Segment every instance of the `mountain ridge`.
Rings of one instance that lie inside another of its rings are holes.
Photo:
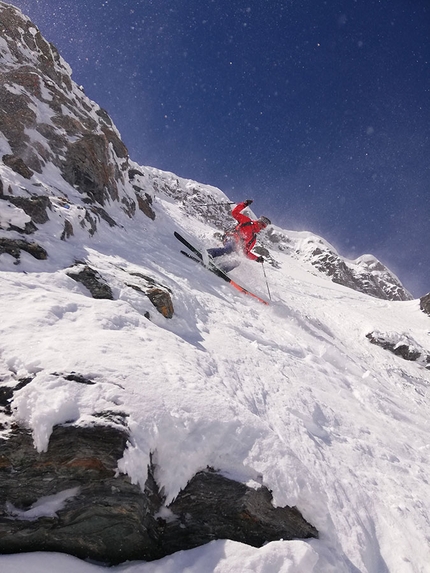
[[[203,221],[220,231],[232,225],[229,209],[224,205],[206,206],[217,197],[222,204],[229,201],[225,194],[209,186],[199,184],[156,169],[142,167],[132,162],[116,128],[106,111],[87,98],[71,78],[71,70],[55,48],[45,40],[31,21],[9,5],[1,2],[3,43],[1,49],[3,58],[1,97],[4,104],[0,120],[0,129],[3,134],[1,149],[4,164],[32,183],[31,189],[25,189],[26,202],[20,202],[29,209],[28,193],[34,203],[35,196],[46,203],[44,219],[48,218],[46,208],[52,211],[52,202],[65,201],[75,202],[83,211],[79,224],[89,228],[90,235],[96,232],[97,222],[103,219],[113,226],[115,221],[106,208],[109,202],[118,201],[121,207],[132,219],[137,207],[150,217],[154,216],[151,203],[157,193],[164,194],[182,202],[184,212]],[[307,233],[304,240],[296,233],[288,232],[273,226],[265,235],[261,245],[266,248],[287,250],[292,256],[300,258],[335,281],[370,295],[391,300],[409,300],[413,298],[403,287],[397,277],[370,254],[351,261],[340,256],[335,249],[320,237]],[[48,173],[56,169],[69,185],[59,192],[51,185],[46,196],[36,188],[50,179]],[[1,199],[16,203],[17,199],[10,195],[23,195],[19,188],[13,189],[7,178],[3,181]],[[73,231],[70,219],[65,218],[62,236],[65,241]],[[26,221],[35,233],[38,224],[43,224],[39,216],[39,221]],[[32,180],[34,172],[37,182]]]

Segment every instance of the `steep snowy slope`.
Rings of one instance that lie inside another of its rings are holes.
[[[229,202],[223,191],[132,163],[109,117],[66,77],[67,66],[46,47],[33,24],[0,1],[4,36],[0,47],[8,68],[2,71],[11,113],[2,118],[0,181],[0,387],[16,391],[3,405],[1,439],[4,444],[18,425],[30,429],[38,452],[46,451],[55,426],[88,427],[100,423],[101,415],[109,412],[108,426],[125,425],[130,438],[116,471],[144,487],[151,462],[167,506],[199,471],[210,467],[228,477],[256,488],[263,484],[272,491],[274,506],[295,506],[319,532],[319,539],[272,542],[258,549],[224,539],[156,562],[125,564],[113,570],[137,573],[258,571],[264,573],[426,573],[430,559],[429,439],[430,321],[389,271],[367,256],[358,261],[330,260],[332,272],[317,270],[328,244],[309,233],[295,234],[273,226],[258,246],[272,264],[266,264],[267,283],[261,265],[243,259],[231,276],[261,296],[272,300],[269,306],[260,305],[180,254],[175,228],[201,246],[212,246],[229,219],[229,207],[205,204]],[[103,569],[63,554],[0,555],[2,573],[56,571],[91,573]],[[79,493],[72,488],[49,499],[35,499],[28,485],[29,507],[15,507],[10,499],[0,508],[2,523],[55,517]],[[109,287],[110,297],[99,299],[69,275],[87,265]],[[153,286],[170,295],[174,313],[170,319],[158,312],[149,295]],[[41,53],[66,75],[46,75],[35,59],[34,41]],[[409,360],[369,341],[370,333],[398,349],[405,345],[415,359]],[[342,272],[355,287],[358,291],[337,283]],[[6,14],[19,39],[5,32]],[[367,286],[378,288],[381,298],[367,295]],[[0,456],[0,471],[14,472]],[[76,383],[66,372],[92,383]],[[169,510],[164,506],[159,516],[168,520]]]
[[[40,267],[35,273],[31,259],[1,274],[2,335],[1,376],[4,385],[19,377],[35,376],[33,382],[15,394],[13,405],[18,420],[32,428],[36,447],[46,449],[52,426],[73,419],[76,424],[89,424],[102,409],[128,413],[133,439],[118,469],[137,481],[145,479],[150,453],[155,451],[159,483],[164,487],[169,502],[196,472],[210,466],[240,481],[265,484],[273,491],[275,505],[296,505],[320,532],[320,541],[284,542],[290,553],[307,564],[302,570],[286,560],[281,571],[302,571],[424,572],[429,560],[429,508],[427,470],[429,459],[428,385],[430,372],[422,365],[407,361],[369,343],[364,335],[375,330],[409,336],[420,347],[429,350],[430,319],[419,310],[418,302],[389,302],[371,298],[312,274],[304,264],[277,252],[279,267],[267,269],[273,301],[268,308],[233,291],[229,286],[179,254],[171,228],[185,228],[189,234],[202,240],[208,232],[203,224],[182,216],[179,206],[159,198],[154,206],[156,220],[113,232],[107,225],[94,240],[79,245],[80,253],[105,277],[114,292],[114,301],[94,300],[62,271]],[[151,276],[173,290],[174,318],[166,319],[133,289],[124,287],[123,269]],[[236,272],[237,278],[265,296],[265,282],[258,265],[244,260]],[[75,371],[98,381],[96,386],[80,387],[51,374],[60,371]],[[272,549],[275,561],[284,550],[277,542]],[[219,570],[228,571],[227,557]],[[144,317],[150,311],[152,321]]]

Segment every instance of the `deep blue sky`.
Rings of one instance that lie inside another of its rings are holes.
[[[309,230],[326,238],[344,255],[352,258],[371,252],[389,266],[416,297],[430,292],[430,3],[426,0],[18,0],[11,2],[26,12],[72,67],[74,80],[85,87],[85,93],[108,111],[118,127],[133,159],[222,189],[235,201],[253,197],[255,213],[268,215],[277,224],[288,229]]]

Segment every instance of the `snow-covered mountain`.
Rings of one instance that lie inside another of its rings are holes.
[[[16,555],[24,550],[68,550],[67,539],[75,539],[74,556],[100,558],[97,536],[104,537],[106,563],[134,558],[142,561],[119,566],[117,571],[138,573],[259,571],[263,573],[426,573],[430,560],[429,437],[430,323],[427,298],[413,301],[396,277],[370,254],[348,262],[319,236],[270,227],[256,248],[271,264],[264,267],[246,259],[231,274],[236,281],[270,302],[268,307],[243,294],[182,255],[173,231],[178,230],[200,247],[217,245],[221,231],[232,223],[229,200],[221,190],[134,163],[109,116],[70,79],[70,68],[26,16],[0,1],[1,54],[0,177],[0,425],[0,550],[0,564],[2,572],[64,571],[89,573],[103,568],[59,553]],[[299,521],[294,534],[286,527],[292,511]],[[146,542],[156,548],[147,562],[142,547]],[[168,548],[197,547],[165,557]]]

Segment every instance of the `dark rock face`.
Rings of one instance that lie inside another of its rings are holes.
[[[430,293],[426,294],[428,295],[423,296],[420,300],[420,307],[422,311],[429,315],[430,315]]]
[[[64,225],[63,231],[61,235],[61,240],[63,240],[63,241],[69,238],[74,235],[73,225],[67,220],[65,220]]]
[[[271,493],[265,488],[254,490],[211,471],[199,472],[179,494],[175,501],[159,517],[164,501],[154,478],[153,468],[149,468],[144,491],[132,484],[127,476],[117,473],[117,462],[122,457],[128,437],[125,429],[103,426],[84,427],[61,426],[54,428],[47,452],[37,453],[33,446],[30,433],[15,426],[8,439],[0,439],[0,553],[40,551],[56,551],[109,564],[116,564],[131,560],[156,560],[177,551],[196,547],[215,539],[232,539],[258,547],[271,540],[317,537],[318,533],[300,514],[296,508],[274,508],[271,503]],[[63,493],[63,499],[54,512],[33,511],[37,501],[42,509],[44,498]],[[74,374],[77,383],[87,383]]]
[[[48,197],[42,196],[34,196],[30,198],[24,197],[16,197],[12,195],[4,195],[0,192],[0,199],[8,201],[17,207],[21,208],[32,220],[36,224],[45,224],[49,219],[46,209],[51,208],[51,203]]]
[[[153,220],[155,219],[155,213],[152,208],[152,197],[146,193],[143,196],[140,192],[140,190],[137,186],[133,186],[136,192],[136,197],[139,208],[146,216]]]
[[[20,239],[16,240],[5,238],[0,238],[0,254],[6,253],[12,256],[19,262],[21,251],[25,251],[31,255],[36,259],[41,260],[47,259],[47,253],[44,248],[36,243],[30,243],[24,240]]]
[[[158,288],[152,288],[146,293],[151,302],[157,309],[165,318],[172,318],[174,313],[173,303],[169,292],[164,289]]]
[[[4,164],[10,167],[14,171],[21,175],[23,177],[30,180],[34,173],[27,167],[22,158],[11,155],[3,155],[2,159]]]
[[[36,113],[31,108],[31,96],[42,99],[42,84],[54,92],[60,93],[64,90],[70,90],[72,86],[68,70],[62,61],[56,49],[44,39],[34,25],[12,6],[2,3],[0,7],[1,14],[0,23],[0,34],[6,40],[9,53],[9,61],[14,64],[0,67],[0,98],[2,102],[2,109],[4,113],[0,113],[0,128],[9,142],[14,156],[21,158],[27,168],[40,172],[48,151],[40,145],[32,146],[29,137],[25,132],[26,128],[37,129],[38,125]],[[16,93],[8,87],[14,84],[22,86],[26,93]],[[28,54],[32,55],[30,59]]]
[[[77,187],[82,193],[86,193],[90,199],[92,203],[98,203],[102,206],[109,199],[118,200],[118,190],[115,175],[114,167],[109,158],[109,142],[105,135],[88,134],[84,134],[79,140],[68,145],[66,160],[62,168],[65,180],[70,184]]]
[[[67,273],[69,277],[83,284],[90,292],[93,298],[98,299],[106,299],[113,300],[113,296],[111,288],[109,286],[96,271],[87,265],[78,265],[77,270],[75,271],[71,270]]]
[[[116,476],[117,461],[122,456],[127,440],[127,433],[110,428],[101,426],[94,428],[78,428],[56,427],[52,435],[47,453],[37,453],[33,446],[31,436],[25,430],[15,430],[9,440],[0,441],[0,471],[2,487],[0,493],[0,553],[14,553],[26,551],[55,551],[72,554],[83,559],[89,558],[108,563],[118,563],[130,559],[150,559],[152,542],[148,532],[149,521],[153,520],[154,508],[150,506],[150,500],[124,475]],[[58,511],[56,516],[43,516],[36,519],[26,518],[25,512],[39,499],[72,489],[74,494],[64,503],[64,508]],[[19,517],[13,519],[14,512]]]
[[[0,68],[0,98],[2,105],[0,112],[0,127],[13,152],[3,157],[4,163],[27,179],[31,178],[33,171],[41,172],[44,165],[50,161],[61,170],[64,179],[89,198],[90,202],[104,205],[107,200],[118,200],[118,181],[124,182],[124,173],[128,168],[128,152],[106,111],[93,104],[72,82],[69,69],[54,47],[45,40],[32,22],[11,5],[0,3],[0,31],[9,52]],[[50,123],[44,123],[43,114],[33,112],[35,98],[51,117]],[[47,143],[42,145],[37,137],[31,140],[27,130],[32,130],[41,134]],[[10,89],[13,85],[19,86],[22,90]]]
[[[193,547],[206,543],[211,540],[224,538],[259,547],[270,541],[281,539],[309,538],[318,537],[318,531],[305,520],[296,508],[273,508],[271,492],[265,487],[255,490],[213,472],[206,471],[196,474],[169,508],[174,513],[175,521],[166,523],[164,539],[178,550],[184,546]]]

